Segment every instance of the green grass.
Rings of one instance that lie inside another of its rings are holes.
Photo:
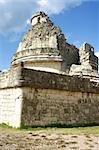
[[[4,128],[8,129],[12,128],[12,127],[4,123],[2,123],[1,125],[0,123],[0,128]]]
[[[32,131],[43,132],[47,133],[46,132],[49,134],[53,133],[60,134],[87,134],[85,135],[90,134],[99,134],[99,126],[92,126],[90,127],[91,126],[87,127],[73,127],[69,128],[71,127],[68,128],[64,127],[66,128],[61,127],[63,128],[59,127],[61,128],[57,127],[33,127],[19,128],[18,129],[14,128],[11,127],[5,124],[1,124],[0,127],[0,129],[6,129],[16,131]]]
[[[91,127],[83,127],[69,128],[65,128],[59,129],[61,133],[66,134],[64,133],[69,134],[87,134],[85,135],[90,134],[99,134],[99,126],[95,126]]]

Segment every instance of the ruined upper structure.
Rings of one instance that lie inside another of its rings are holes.
[[[60,29],[60,28],[55,26],[49,18],[44,12],[38,12],[33,15],[30,21],[31,25],[31,27],[28,31],[24,36],[17,50],[12,59],[12,64],[13,66],[19,64],[17,63],[23,62],[25,67],[39,70],[43,70],[53,72],[63,72],[71,75],[80,74],[83,72],[86,74],[86,70],[87,74],[93,72],[97,72],[98,68],[98,59],[94,54],[94,48],[90,45],[86,43],[80,48],[80,50],[73,45],[70,45],[66,40],[64,35]]]

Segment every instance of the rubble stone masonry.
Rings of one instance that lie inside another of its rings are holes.
[[[8,72],[2,73],[0,75],[0,123],[5,123],[14,127],[20,127],[24,125],[25,126],[42,125],[42,126],[46,125],[57,124],[64,124],[68,125],[73,124],[82,124],[99,123],[99,84],[96,82],[92,82],[88,79],[81,78],[76,76],[71,76],[53,73],[50,73],[42,71],[38,71],[20,67],[15,67],[17,68],[11,68]]]

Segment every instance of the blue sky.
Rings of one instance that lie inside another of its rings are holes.
[[[14,54],[22,37],[30,26],[27,24],[28,20],[32,15],[35,11],[43,10],[44,11],[49,15],[51,20],[56,24],[54,25],[60,26],[60,27],[65,35],[66,38],[69,43],[74,44],[79,48],[80,46],[83,42],[87,42],[91,44],[95,48],[95,52],[98,56],[99,54],[99,0],[48,0],[0,0],[0,70],[6,69],[10,66],[11,60],[12,55]]]

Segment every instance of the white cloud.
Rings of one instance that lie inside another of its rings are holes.
[[[68,8],[74,7],[81,4],[82,0],[38,0],[37,2],[39,6],[40,9],[45,11],[46,12],[50,13],[48,14],[54,14],[52,13],[57,14],[58,14],[65,9],[70,9]]]
[[[5,0],[0,0],[0,4],[4,4],[5,2]]]
[[[32,15],[33,12],[37,11],[42,10],[48,13],[49,14],[58,14],[64,10],[64,9],[68,9],[72,7],[75,7],[81,4],[81,3],[86,0],[0,0],[0,34],[6,35],[11,32],[16,33],[21,31],[22,33],[22,28],[24,31],[24,26],[26,26],[28,18]]]
[[[26,20],[31,16],[33,11],[35,11],[35,8],[37,8],[37,5],[35,0],[19,0],[21,1],[17,0],[0,0],[0,34],[6,34],[10,32],[16,32],[21,31],[21,30],[26,23]]]

